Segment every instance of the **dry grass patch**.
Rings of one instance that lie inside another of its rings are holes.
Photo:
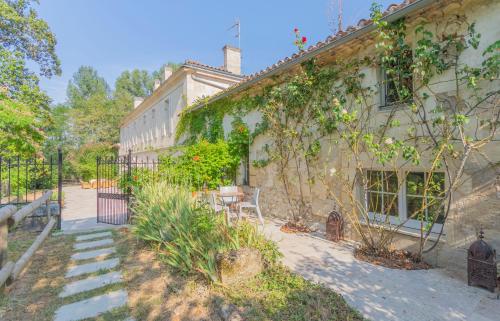
[[[208,286],[205,281],[183,277],[173,272],[158,260],[155,251],[136,239],[128,230],[121,230],[116,238],[118,251],[122,261],[122,267],[129,297],[129,305],[132,314],[137,320],[158,321],[221,321],[217,306],[222,302],[235,304],[246,320],[266,320],[281,321],[285,320],[322,321],[332,320],[353,321],[363,319],[358,312],[348,306],[342,297],[326,287],[314,284],[280,266],[269,269],[252,280],[231,288],[225,288],[216,285]]]
[[[30,320],[52,320],[54,316],[54,311],[60,306],[61,300],[57,296],[66,282],[64,277],[70,257],[73,251],[72,248],[74,237],[70,236],[61,235],[48,237],[34,256],[32,260],[24,271],[14,283],[6,287],[0,295],[0,319],[7,321]],[[9,260],[20,256],[31,244],[33,240],[39,233],[35,233],[22,231],[16,231],[9,235]]]
[[[158,320],[186,321],[209,320],[220,321],[218,317],[211,308],[210,291],[208,287],[192,279],[187,279],[170,272],[163,264],[157,260],[155,252],[138,240],[127,230],[119,230],[119,235],[116,239],[116,244],[122,264],[122,269],[129,296],[129,305],[132,316],[139,320],[149,321]]]

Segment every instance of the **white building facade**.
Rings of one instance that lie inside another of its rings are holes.
[[[185,107],[190,105],[200,98],[213,95],[239,82],[245,77],[241,75],[241,56],[240,49],[228,46],[223,47],[224,55],[224,67],[213,67],[192,61],[187,61],[174,73],[170,67],[165,67],[163,80],[156,80],[152,94],[146,98],[136,97],[134,101],[134,110],[125,117],[120,126],[120,142],[119,155],[124,156],[131,150],[133,156],[139,159],[156,159],[159,154],[175,144],[175,133],[180,114]]]

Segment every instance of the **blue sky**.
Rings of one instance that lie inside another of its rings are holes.
[[[37,7],[40,14],[49,24],[58,39],[57,52],[62,62],[63,76],[41,80],[41,86],[56,103],[65,101],[67,84],[73,73],[82,65],[93,65],[112,87],[115,79],[122,71],[137,68],[153,71],[167,61],[180,62],[190,59],[215,66],[223,65],[222,47],[227,43],[237,45],[234,31],[226,31],[238,17],[241,22],[242,69],[244,73],[253,73],[295,52],[293,28],[298,27],[311,44],[324,39],[332,32],[332,7],[336,7],[337,0],[284,1],[280,0],[219,0],[213,1],[191,0],[69,0],[41,0]],[[372,0],[344,0],[344,26],[350,25],[367,16]],[[385,9],[389,4],[399,0],[379,0]],[[337,15],[336,8],[333,15]]]

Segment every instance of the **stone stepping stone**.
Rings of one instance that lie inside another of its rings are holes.
[[[74,249],[76,250],[80,250],[94,248],[103,246],[113,244],[113,240],[111,239],[103,239],[101,240],[94,241],[79,243],[75,243],[74,245]]]
[[[113,234],[109,231],[105,232],[102,232],[89,234],[77,236],[76,239],[77,242],[90,240],[100,238],[107,237],[111,237],[112,235]]]
[[[119,258],[112,258],[114,259],[102,260],[104,261],[95,262],[79,265],[74,266],[69,268],[67,272],[65,277],[68,278],[85,274],[96,272],[100,270],[111,269],[116,267],[119,263]]]
[[[96,289],[112,284],[122,282],[122,276],[120,272],[113,272],[105,274],[73,282],[64,286],[63,291],[58,296],[62,298],[70,296],[76,294]]]
[[[55,312],[55,321],[75,321],[89,318],[93,318],[113,309],[121,307],[127,304],[128,296],[126,290],[120,290],[111,292],[84,300],[62,306]]]
[[[97,258],[106,256],[112,254],[116,252],[116,248],[114,247],[110,247],[112,248],[106,248],[95,250],[88,251],[84,252],[78,252],[72,255],[71,258],[73,260],[83,260]]]

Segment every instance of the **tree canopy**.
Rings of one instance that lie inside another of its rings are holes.
[[[48,77],[61,74],[60,62],[55,51],[55,47],[57,42],[55,36],[50,29],[48,25],[44,20],[39,18],[37,12],[32,6],[36,1],[32,0],[0,0],[0,46],[10,51],[19,53],[23,60],[31,60],[37,63],[40,69],[40,74]]]

